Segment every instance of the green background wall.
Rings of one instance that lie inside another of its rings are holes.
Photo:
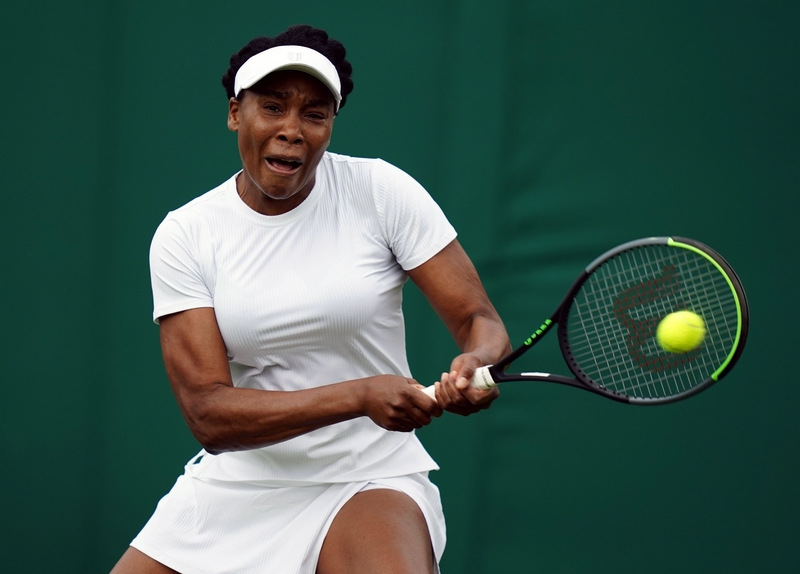
[[[798,566],[800,399],[797,377],[797,194],[800,187],[800,3],[787,1],[621,0],[374,2],[363,0],[281,2],[34,0],[0,6],[2,174],[3,326],[0,414],[0,572],[108,572],[198,447],[182,421],[163,371],[151,309],[147,256],[151,235],[165,213],[221,182],[238,167],[235,139],[225,128],[226,100],[219,82],[229,55],[255,35],[277,33],[292,23],[308,23],[325,28],[344,42],[355,68],[355,90],[337,122],[332,151],[387,159],[414,175],[429,189],[456,226],[516,344],[551,310],[579,270],[600,252],[622,241],[650,235],[686,235],[715,246],[739,272],[751,298],[752,330],[747,350],[732,376],[693,400],[658,409],[630,408],[567,388],[508,386],[494,408],[468,420],[446,415],[419,434],[443,469],[434,476],[443,493],[449,531],[444,573],[546,572],[551,573],[793,572]],[[448,365],[455,348],[417,291],[407,289],[408,348],[415,376],[428,384]],[[553,345],[525,360],[539,370],[562,369]]]

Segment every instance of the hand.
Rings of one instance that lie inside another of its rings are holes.
[[[424,387],[412,379],[390,375],[382,375],[363,379],[362,394],[362,412],[378,425],[388,430],[404,432],[408,432],[426,425],[430,423],[433,417],[439,417],[442,413],[442,407],[435,401],[420,391]]]
[[[499,395],[499,390],[496,386],[486,390],[480,390],[470,386],[470,381],[479,367],[483,366],[481,362],[476,356],[466,353],[455,358],[452,364],[452,370],[448,373],[443,373],[439,382],[435,384],[436,400],[444,410],[466,416],[490,407],[492,403]]]

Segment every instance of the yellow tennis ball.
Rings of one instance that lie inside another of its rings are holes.
[[[702,342],[707,331],[702,316],[687,310],[669,313],[658,325],[656,333],[656,340],[665,351],[672,353],[685,353],[698,347]]]

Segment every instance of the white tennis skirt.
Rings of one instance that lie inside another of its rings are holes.
[[[284,483],[272,484],[225,481],[194,477],[192,460],[168,494],[161,499],[153,516],[130,545],[157,561],[183,574],[315,574],[320,550],[331,523],[339,510],[353,495],[364,490],[387,488],[404,492],[418,504],[427,522],[437,564],[441,558],[446,540],[445,524],[438,489],[428,478],[426,473],[352,483],[288,485]]]

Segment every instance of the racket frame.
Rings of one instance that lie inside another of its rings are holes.
[[[624,243],[604,253],[589,264],[575,281],[552,315],[516,349],[493,365],[483,367],[494,384],[515,381],[533,381],[557,383],[589,391],[619,402],[636,405],[659,405],[678,401],[689,397],[707,388],[727,374],[737,361],[744,347],[748,330],[749,312],[745,293],[734,270],[721,256],[709,247],[697,241],[681,237],[652,237]],[[710,261],[725,278],[735,297],[738,321],[736,337],[731,350],[723,363],[707,380],[685,391],[664,397],[632,397],[618,393],[595,382],[582,371],[572,354],[567,336],[567,319],[575,296],[595,269],[614,257],[624,252],[649,245],[666,245],[690,250]],[[563,357],[574,378],[550,373],[507,373],[506,369],[514,361],[529,350],[553,329],[553,324],[557,325],[559,345]]]

